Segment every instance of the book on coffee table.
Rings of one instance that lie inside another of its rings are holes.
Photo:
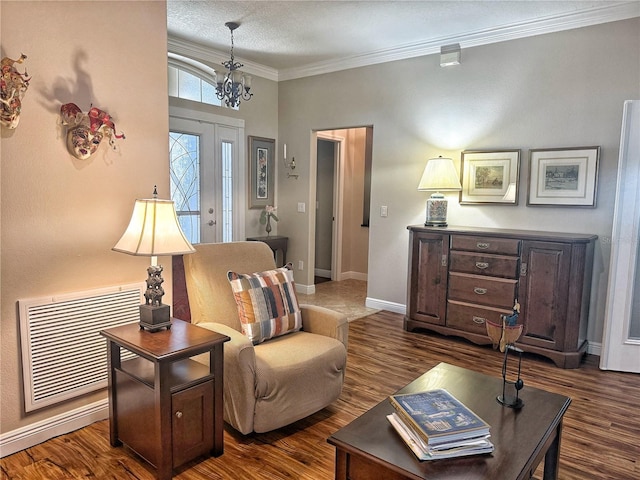
[[[461,457],[465,456],[485,454],[493,452],[494,446],[489,439],[489,434],[485,437],[480,437],[467,440],[461,440],[430,447],[410,428],[406,426],[398,414],[392,413],[386,417],[396,431],[419,460],[431,460]]]
[[[431,447],[461,441],[467,441],[473,439],[486,439],[490,434],[490,426],[483,420],[443,388],[424,392],[391,395],[389,399],[402,423],[422,440],[426,446]]]

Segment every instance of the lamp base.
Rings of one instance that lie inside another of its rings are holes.
[[[426,204],[426,217],[425,226],[432,226],[447,227],[447,212],[448,202],[444,195],[436,191],[427,201]]]
[[[152,332],[158,331],[164,328],[171,329],[170,310],[169,305],[162,304],[157,306],[142,304],[140,307],[140,323],[139,321],[140,328]]]

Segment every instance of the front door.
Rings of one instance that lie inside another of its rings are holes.
[[[244,170],[240,162],[242,146],[240,142],[240,128],[219,123],[182,118],[171,116],[170,121],[169,148],[170,152],[171,197],[176,202],[176,208],[181,227],[192,244],[202,243],[225,242],[242,239],[244,235]]]

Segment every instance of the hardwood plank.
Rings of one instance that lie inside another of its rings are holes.
[[[477,346],[464,340],[431,334],[412,333],[402,330],[402,315],[386,312],[381,312],[350,323],[349,355],[345,386],[339,399],[327,408],[290,426],[268,433],[243,436],[229,428],[224,432],[225,452],[221,457],[191,462],[176,472],[175,480],[231,479],[277,479],[326,480],[334,478],[335,449],[325,441],[328,436],[441,361],[498,377],[501,373],[502,354],[488,347]],[[560,480],[606,479],[629,480],[640,478],[640,404],[640,375],[599,370],[596,357],[588,357],[580,369],[559,369],[549,359],[525,354],[521,370],[526,388],[532,386],[569,396],[573,401],[565,417],[560,460]],[[104,420],[0,460],[1,478],[6,480],[69,479],[88,478],[153,480],[155,471],[126,447],[112,448],[109,444],[108,422]],[[542,479],[541,466],[533,478]]]

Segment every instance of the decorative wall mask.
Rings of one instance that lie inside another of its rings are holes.
[[[67,126],[67,149],[73,156],[81,160],[86,160],[96,152],[102,140],[105,136],[108,138],[110,146],[115,149],[115,139],[125,138],[125,134],[116,134],[115,125],[107,113],[95,107],[90,108],[90,110],[85,114],[75,103],[67,103],[62,106],[60,111],[63,125]]]
[[[21,64],[27,57],[23,53],[18,60],[14,60],[8,57],[3,58],[0,64],[1,73],[0,82],[0,100],[1,104],[0,117],[0,124],[10,129],[14,129],[18,126],[21,109],[21,101],[29,85],[30,78],[25,69],[25,73],[19,73],[15,67],[15,64]]]

